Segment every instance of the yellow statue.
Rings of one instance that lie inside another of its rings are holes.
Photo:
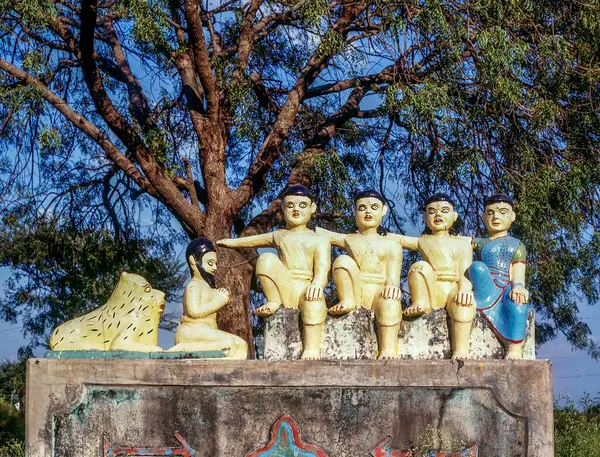
[[[280,256],[270,253],[264,253],[259,256],[256,266],[256,272],[267,300],[266,304],[255,310],[258,316],[271,316],[282,306],[300,310],[303,323],[303,359],[319,359],[324,323],[327,313],[323,290],[326,285],[330,266],[330,242],[326,237],[319,235],[307,228],[307,224],[316,210],[313,196],[307,188],[301,185],[291,185],[284,191],[282,207],[286,228],[267,233],[234,239],[217,240],[217,245],[235,248],[240,247],[248,248],[267,247],[275,248]]]
[[[165,294],[158,290],[153,290],[150,284],[142,276],[123,272],[116,287],[107,303],[83,316],[66,322],[57,327],[51,335],[49,343],[50,349],[55,351],[72,350],[98,350],[109,351],[119,350],[148,352],[163,351],[158,345],[158,326],[160,318],[164,310]]]
[[[229,293],[225,288],[216,289],[214,276],[217,270],[217,259],[216,250],[211,241],[203,237],[191,241],[186,250],[186,258],[190,270],[191,278],[185,288],[183,299],[184,312],[175,336],[175,346],[168,351],[179,352],[193,352],[215,350],[224,350],[230,352],[226,358],[233,359],[246,359],[248,351],[247,343],[241,338],[235,335],[219,330],[216,321],[217,311],[229,302]]]
[[[446,308],[451,320],[451,345],[453,358],[469,358],[469,342],[472,322],[476,314],[471,282],[465,277],[465,272],[472,262],[472,247],[469,239],[451,234],[452,225],[456,222],[458,215],[455,211],[453,201],[446,194],[436,194],[427,199],[423,218],[427,227],[422,237],[412,237],[388,234],[390,238],[395,239],[405,248],[419,252],[423,259],[412,265],[408,274],[408,282],[411,295],[412,305],[403,312],[407,318],[431,312],[433,308]]]
[[[402,260],[402,250],[397,242],[379,234],[377,231],[388,209],[381,194],[373,190],[358,192],[354,199],[354,215],[358,232],[351,234],[340,234],[317,228],[317,233],[327,235],[332,244],[342,248],[350,255],[338,256],[333,265],[333,277],[340,300],[338,304],[328,310],[331,315],[340,315],[353,311],[359,305],[367,309],[373,309],[375,314],[379,348],[378,355],[379,359],[398,358],[398,333],[402,317],[400,279]]]

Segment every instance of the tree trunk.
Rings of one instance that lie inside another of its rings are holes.
[[[230,293],[230,301],[217,313],[217,321],[220,329],[240,336],[249,344],[249,358],[254,358],[250,300],[249,294],[253,272],[253,251],[246,249],[242,250],[238,249],[218,248],[218,262],[217,287],[225,287]]]

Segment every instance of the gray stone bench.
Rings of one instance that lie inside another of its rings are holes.
[[[377,354],[377,343],[374,316],[372,312],[361,308],[349,314],[339,317],[327,316],[325,326],[321,354],[321,358],[334,360],[347,359],[375,359]],[[399,356],[403,359],[449,359],[451,354],[448,318],[445,309],[439,309],[420,317],[403,320],[399,334]],[[281,308],[265,322],[265,342],[264,359],[271,360],[299,359],[301,354],[301,322],[298,310]],[[471,353],[473,358],[482,359],[502,359],[504,355],[504,348],[485,318],[477,314],[471,334]],[[527,337],[524,352],[524,359],[535,359],[535,329],[533,312],[529,311]]]

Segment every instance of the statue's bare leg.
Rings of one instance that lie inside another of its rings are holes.
[[[475,303],[468,306],[461,306],[456,303],[455,298],[457,289],[455,286],[448,295],[447,311],[451,321],[451,346],[453,359],[463,359],[470,358],[470,337],[472,326],[476,313]]]
[[[290,275],[288,270],[274,253],[264,253],[259,256],[256,266],[256,274],[260,282],[267,301],[264,305],[258,308],[255,312],[256,315],[265,317],[273,315],[283,303],[289,306],[295,306],[288,301],[290,280]]]
[[[508,345],[508,350],[506,356],[505,354],[505,359],[509,359],[513,360],[518,359],[522,359],[523,357],[523,351],[524,341],[522,341],[518,343],[513,343],[509,342]]]
[[[303,298],[301,302],[300,308],[303,325],[303,350],[301,358],[310,360],[313,359],[320,359],[320,351],[324,326],[327,310],[325,300],[322,295],[318,300],[308,300]]]
[[[402,316],[402,312],[400,300],[392,299],[384,299],[378,294],[374,304],[378,342],[378,359],[394,359],[398,357],[398,335]]]
[[[329,313],[333,315],[340,315],[348,313],[356,309],[358,302],[361,298],[361,273],[359,268],[354,259],[347,255],[340,255],[335,261],[333,265],[333,277],[337,292],[340,300],[338,304],[329,309]]]
[[[412,305],[404,311],[404,316],[409,317],[414,317],[431,312],[436,290],[436,277],[435,272],[430,264],[424,261],[418,261],[411,266],[408,275],[408,282],[411,295]]]
[[[247,342],[238,336],[208,326],[204,324],[187,323],[181,325],[177,331],[175,340],[176,345],[168,350],[171,352],[190,352],[213,351],[223,350],[227,353],[226,358],[231,359],[246,359],[248,350]]]

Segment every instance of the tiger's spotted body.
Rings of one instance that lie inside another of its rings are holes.
[[[57,327],[51,335],[49,345],[51,350],[55,351],[70,350],[118,350],[150,352],[163,350],[158,346],[158,327],[160,318],[164,310],[165,294],[158,290],[153,290],[148,282],[139,275],[123,272],[117,285],[107,303],[83,316],[66,322]]]

